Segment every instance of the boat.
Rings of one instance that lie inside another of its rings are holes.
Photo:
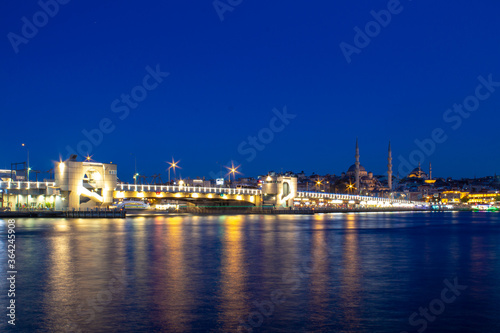
[[[120,209],[131,210],[129,209],[138,210],[142,210],[149,209],[151,208],[149,204],[141,201],[124,201],[117,204],[116,207]]]

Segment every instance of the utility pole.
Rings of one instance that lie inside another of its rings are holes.
[[[26,169],[27,180],[29,183],[29,173],[30,169],[29,162],[29,149],[23,142],[22,145],[24,147],[26,147],[27,151],[27,171]]]
[[[26,207],[27,205],[27,209],[29,209],[29,191],[30,187],[29,183],[30,179],[29,174],[30,170],[29,163],[29,149],[23,142],[22,145],[24,147],[26,147],[27,151],[27,165],[26,169],[27,183],[27,196],[26,198],[27,202]]]
[[[134,175],[133,177],[134,181],[134,185],[137,185],[137,175],[138,177],[137,170],[137,163],[136,154],[134,153],[129,153],[134,156],[135,166],[134,171]]]

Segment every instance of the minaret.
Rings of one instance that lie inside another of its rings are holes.
[[[358,139],[356,139],[356,147],[355,160],[356,158],[355,167],[355,179],[356,185],[355,185],[358,192],[359,194],[360,190],[360,171],[359,152]]]
[[[388,183],[389,191],[392,192],[392,157],[391,144],[389,140],[388,157]]]
[[[432,166],[430,161],[429,164],[429,180],[432,180]]]

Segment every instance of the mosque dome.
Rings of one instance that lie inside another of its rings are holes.
[[[354,173],[356,171],[356,167],[354,163],[353,165],[352,165],[349,167],[348,172],[350,172]],[[365,169],[361,164],[359,167],[360,172],[365,171],[366,171]]]
[[[346,176],[350,177],[354,177],[356,173],[356,167],[354,163],[353,165],[349,167],[348,171],[346,172]],[[359,167],[359,171],[360,177],[363,177],[368,175],[368,173],[365,168],[361,165]]]
[[[420,178],[427,179],[428,177],[426,173],[422,170],[420,166],[414,169],[409,173],[408,178]]]

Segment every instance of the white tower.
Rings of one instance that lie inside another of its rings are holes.
[[[430,161],[429,164],[429,179],[432,180],[432,166]]]
[[[356,161],[355,164],[355,175],[356,189],[359,194],[360,192],[360,167],[359,156],[360,158],[359,152],[358,139],[356,139],[356,150],[355,157]]]

